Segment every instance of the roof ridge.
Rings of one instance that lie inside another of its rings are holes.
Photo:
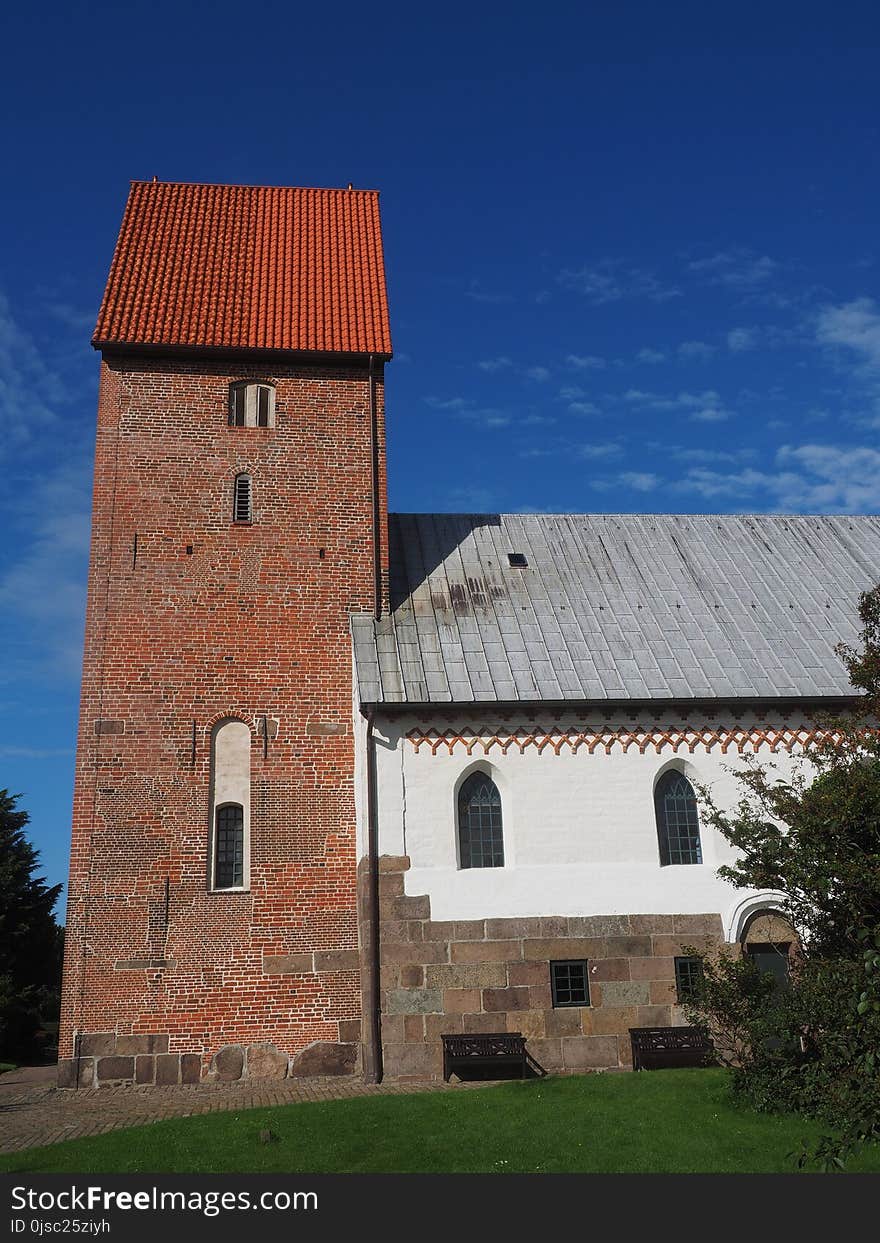
[[[243,183],[167,180],[156,178],[131,178],[129,184],[133,186],[148,186],[152,185],[167,186],[183,186],[197,188],[215,188],[235,190],[289,190],[302,192],[379,195],[380,191],[374,188],[304,186],[294,185],[272,185],[265,183]]]

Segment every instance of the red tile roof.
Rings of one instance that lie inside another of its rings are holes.
[[[390,354],[391,343],[377,191],[133,182],[92,342],[98,349],[111,344]]]

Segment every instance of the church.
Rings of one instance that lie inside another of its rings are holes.
[[[858,595],[880,581],[880,518],[872,516],[529,514],[388,514],[383,373],[393,354],[376,192],[150,182],[132,183],[92,343],[101,356],[87,615],[76,773],[59,1069],[61,1087],[341,1075],[430,1081],[443,1074],[442,1034],[522,1032],[533,1057],[551,1072],[630,1068],[630,1028],[678,1026],[696,965],[688,950],[732,945],[779,962],[793,939],[774,893],[737,891],[716,876],[730,849],[700,817],[696,788],[709,784],[720,806],[737,797],[733,771],[750,754],[788,774],[818,735],[817,716],[854,699],[835,645],[856,640]]]

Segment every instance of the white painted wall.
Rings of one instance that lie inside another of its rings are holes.
[[[720,913],[730,940],[737,937],[743,918],[765,899],[736,889],[717,877],[717,868],[732,858],[732,851],[718,834],[701,823],[703,864],[660,866],[653,798],[655,780],[669,767],[681,768],[692,782],[709,785],[718,804],[731,806],[740,794],[729,767],[742,767],[745,761],[734,751],[671,749],[623,752],[616,744],[608,755],[603,749],[553,752],[529,746],[522,753],[513,745],[504,756],[496,746],[485,757],[479,744],[469,758],[461,743],[450,754],[444,744],[434,755],[426,744],[416,751],[405,736],[411,728],[446,730],[467,727],[491,737],[500,723],[487,716],[455,720],[379,716],[375,725],[380,854],[409,855],[412,867],[406,876],[406,893],[430,895],[434,920],[521,916],[656,913],[661,914]],[[456,791],[462,779],[477,766],[490,773],[501,791],[506,865],[501,869],[459,869],[456,848]],[[783,779],[801,762],[802,751],[771,753],[765,745],[758,753],[759,762],[774,765]],[[585,716],[554,716],[543,724],[584,728]],[[736,724],[767,725],[769,717],[738,714]],[[592,718],[595,725],[609,724],[608,716]],[[632,714],[610,724],[633,724]],[[725,725],[724,717],[715,717],[709,728]],[[786,719],[809,729],[804,717]],[[775,715],[771,723],[780,726],[787,721]],[[707,725],[703,718],[681,724]],[[509,729],[518,723],[511,717],[503,726]],[[657,725],[655,712],[644,723]]]

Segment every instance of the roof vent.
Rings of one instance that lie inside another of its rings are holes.
[[[523,553],[515,552],[510,552],[508,555],[509,566],[516,568],[525,568],[529,565],[526,557]]]

